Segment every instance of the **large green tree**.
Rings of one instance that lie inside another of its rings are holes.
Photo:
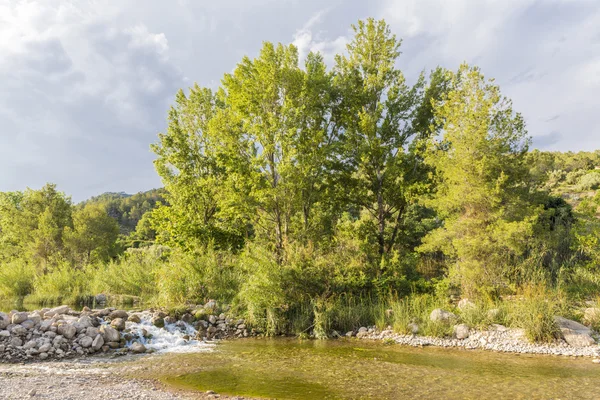
[[[433,71],[429,85],[422,74],[414,86],[408,85],[402,72],[397,68],[401,42],[392,34],[388,25],[382,20],[367,19],[353,26],[355,36],[347,46],[347,54],[336,55],[335,84],[339,89],[341,97],[339,108],[340,119],[344,129],[342,157],[345,161],[349,173],[347,184],[348,201],[359,210],[365,210],[373,225],[378,254],[380,258],[391,251],[397,243],[408,212],[414,205],[416,196],[423,188],[423,181],[427,179],[419,153],[418,143],[430,134],[430,126],[433,121],[432,102],[442,94],[446,85],[446,77],[441,69]]]
[[[442,251],[448,258],[451,264],[450,275],[458,281],[468,295],[501,288],[506,282],[506,273],[509,266],[524,255],[532,235],[537,216],[535,206],[529,202],[528,169],[525,160],[529,142],[522,116],[513,112],[511,102],[501,95],[499,88],[491,81],[486,81],[479,69],[462,65],[457,73],[451,74],[451,90],[435,107],[436,119],[443,129],[443,138],[432,137],[426,160],[435,170],[438,180],[432,204],[444,224],[426,237],[422,250],[429,251]]]

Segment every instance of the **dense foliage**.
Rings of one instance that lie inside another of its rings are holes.
[[[399,68],[401,43],[383,21],[365,20],[353,27],[355,36],[329,69],[319,53],[309,53],[302,62],[294,45],[265,43],[257,58],[244,57],[232,73],[225,74],[217,90],[195,86],[178,92],[168,116],[169,127],[152,147],[164,189],[134,195],[104,194],[76,207],[51,184],[40,190],[0,194],[0,296],[103,292],[140,297],[162,303],[196,302],[214,298],[234,304],[256,326],[271,333],[312,331],[318,336],[330,329],[349,329],[366,321],[389,323],[404,332],[413,317],[425,321],[423,309],[447,303],[451,293],[494,304],[504,296],[522,292],[526,301],[512,309],[525,313],[541,307],[548,316],[558,307],[542,301],[544,290],[566,291],[576,296],[593,296],[600,290],[600,279],[595,278],[600,258],[600,224],[599,219],[600,153],[558,153],[531,151],[524,121],[493,81],[485,79],[480,69],[463,64],[454,72],[439,67],[409,84]],[[530,326],[533,339],[547,339],[548,330],[522,318],[513,323]],[[494,321],[465,314],[462,318],[475,324]],[[432,325],[428,329],[441,335],[446,328]],[[393,319],[383,312],[392,303]]]

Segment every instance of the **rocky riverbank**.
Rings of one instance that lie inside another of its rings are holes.
[[[135,379],[127,376],[130,366],[126,363],[111,363],[102,361],[88,362],[84,360],[63,360],[40,363],[14,364],[6,364],[0,365],[0,399],[4,400],[29,399],[52,399],[71,400],[87,398],[108,400],[117,399],[174,400],[201,399],[232,399],[242,400],[242,397],[232,397],[210,392],[206,393],[169,390],[158,382],[151,379]]]
[[[453,326],[453,337],[443,338],[422,336],[418,334],[419,328],[416,324],[412,326],[413,334],[398,334],[389,329],[380,332],[374,327],[361,327],[358,331],[348,332],[346,337],[355,337],[363,339],[378,340],[415,347],[432,346],[451,348],[477,349],[490,351],[525,354],[542,354],[568,356],[600,357],[600,348],[596,341],[598,334],[584,325],[572,320],[557,316],[555,322],[561,336],[551,343],[532,343],[527,340],[523,329],[509,328],[502,325],[494,324],[484,330],[474,330],[463,324],[457,324]],[[448,311],[437,309],[432,312],[430,318],[434,321],[438,321],[452,324],[457,317]],[[594,358],[594,362],[600,363],[600,359]]]
[[[84,356],[101,353],[111,353],[121,355],[129,353],[144,353],[171,349],[185,345],[202,345],[208,340],[232,337],[245,337],[253,335],[252,331],[247,329],[243,320],[229,318],[223,313],[217,313],[216,302],[210,302],[204,305],[192,307],[186,310],[179,310],[178,315],[170,315],[160,310],[151,310],[136,312],[130,312],[113,308],[93,309],[85,308],[81,311],[75,311],[67,306],[62,306],[27,312],[12,311],[8,313],[0,313],[0,362],[17,362],[33,360],[59,359]]]

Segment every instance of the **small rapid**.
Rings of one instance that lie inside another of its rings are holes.
[[[165,323],[164,327],[157,327],[151,322],[152,314],[145,312],[136,314],[140,317],[140,323],[128,321],[126,323],[127,332],[122,335],[126,341],[125,347],[130,348],[137,342],[143,345],[147,349],[159,353],[189,353],[210,351],[214,349],[215,344],[211,342],[207,342],[191,324],[180,320],[174,323]]]

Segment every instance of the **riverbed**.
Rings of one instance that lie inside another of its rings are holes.
[[[24,399],[29,391],[37,387],[35,398],[77,398],[84,393],[101,395],[105,398],[187,399],[194,398],[215,398],[206,391],[213,391],[225,398],[271,398],[297,400],[308,399],[430,399],[434,398],[455,399],[558,399],[596,399],[600,390],[600,366],[592,363],[589,358],[503,354],[470,350],[444,349],[430,347],[416,348],[359,340],[306,341],[282,339],[246,339],[222,342],[208,352],[159,354],[116,358],[91,357],[85,360],[0,366],[1,387],[18,388]],[[6,397],[7,392],[1,391],[0,398],[21,398],[15,395]]]

